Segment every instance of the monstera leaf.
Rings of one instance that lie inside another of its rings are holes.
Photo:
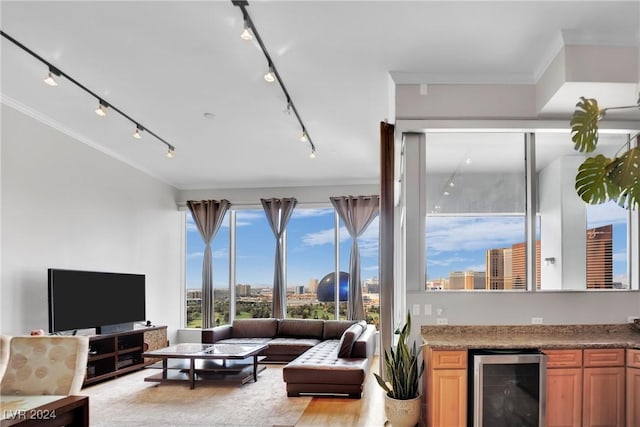
[[[604,116],[604,111],[599,109],[597,100],[593,99],[588,99],[581,97],[579,102],[576,104],[576,108],[570,122],[571,126],[571,139],[575,144],[574,149],[581,152],[591,152],[595,150],[598,139],[598,121]]]
[[[576,179],[575,187],[578,194],[586,203],[593,204],[600,204],[612,199],[616,200],[620,194],[620,187],[609,179],[609,166],[612,160],[600,154],[595,157],[588,158],[580,165]]]
[[[613,160],[608,169],[608,179],[621,190],[618,200],[618,204],[622,207],[626,208],[630,208],[640,203],[640,147],[633,147],[622,156]]]

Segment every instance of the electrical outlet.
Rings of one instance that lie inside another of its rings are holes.
[[[531,319],[531,323],[534,324],[543,324],[543,318],[541,317],[532,317]]]
[[[412,314],[415,316],[420,316],[420,304],[413,304],[412,310]]]
[[[446,318],[437,318],[437,325],[448,325],[448,319]]]
[[[431,304],[425,304],[424,309],[424,313],[427,317],[428,316],[432,315],[432,308]]]

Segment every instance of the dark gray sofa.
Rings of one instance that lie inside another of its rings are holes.
[[[237,319],[232,324],[202,330],[202,343],[265,343],[270,346],[260,354],[266,358],[261,362],[288,363],[283,369],[283,378],[286,383],[288,396],[297,396],[304,394],[339,394],[360,399],[364,382],[371,359],[375,351],[377,334],[374,326],[354,321],[305,319]]]

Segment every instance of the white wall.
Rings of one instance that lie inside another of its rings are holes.
[[[1,227],[1,315],[0,332],[4,334],[24,334],[35,328],[48,329],[47,286],[47,267],[146,274],[147,287],[147,318],[156,324],[169,325],[169,339],[174,340],[180,317],[180,214],[176,208],[174,188],[153,178],[9,107],[2,105]]]

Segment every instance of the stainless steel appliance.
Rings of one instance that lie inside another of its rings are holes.
[[[543,427],[545,422],[546,356],[536,350],[476,350],[469,353],[473,356],[473,402],[472,427]]]

